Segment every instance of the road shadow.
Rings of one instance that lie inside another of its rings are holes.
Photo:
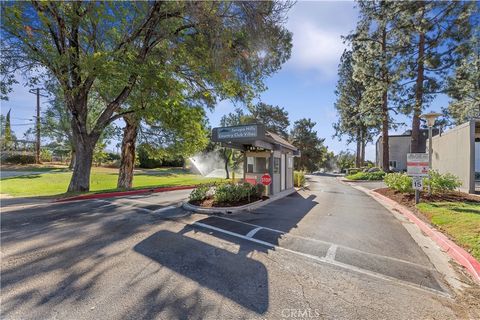
[[[194,226],[194,231],[209,234],[227,241],[235,243],[240,247],[240,251],[247,255],[253,251],[258,251],[268,253],[269,250],[275,250],[275,246],[279,245],[286,237],[289,232],[298,227],[298,223],[307,216],[311,209],[318,204],[315,200],[316,196],[311,194],[305,197],[299,193],[297,192],[258,209],[248,212],[247,211],[231,216],[223,216],[228,219],[213,216],[198,220]],[[259,226],[264,227],[253,235],[253,240],[259,240],[265,244],[258,243],[254,244],[250,241],[208,228],[208,226],[225,230],[242,236],[246,236],[253,230]],[[185,233],[193,228],[187,225],[182,232]],[[285,216],[284,211],[287,210],[289,214]],[[201,227],[202,224],[207,225],[207,227]]]
[[[85,201],[78,203],[56,204],[46,207],[18,210],[1,213],[2,272],[0,283],[2,290],[2,316],[8,318],[18,309],[28,306],[28,310],[45,309],[52,309],[73,303],[79,303],[93,296],[98,282],[111,268],[109,261],[132,250],[123,244],[128,238],[137,236],[153,225],[157,226],[163,222],[161,218],[132,209],[126,211],[124,206]],[[47,281],[36,281],[45,277],[49,277]],[[10,253],[11,248],[15,248],[14,254]]]
[[[220,309],[223,297],[259,314],[264,314],[269,307],[268,277],[267,270],[262,263],[246,256],[255,249],[252,244],[243,246],[237,254],[188,237],[185,233],[191,230],[186,227],[178,233],[163,229],[152,234],[151,228],[157,228],[166,221],[159,216],[132,209],[127,210],[121,205],[89,201],[55,204],[40,208],[30,208],[1,213],[1,243],[5,254],[2,258],[2,276],[0,280],[2,291],[2,315],[6,318],[25,313],[40,318],[52,317],[51,310],[74,305],[84,306],[87,301],[103,300],[108,289],[99,289],[100,284],[107,282],[121,298],[131,293],[136,302],[127,311],[119,310],[123,318],[146,319],[161,317],[172,319],[202,319],[213,314]],[[123,268],[122,264],[146,263],[133,251],[151,260],[155,264],[147,263],[149,270],[138,268],[139,276],[132,277],[131,270]],[[205,295],[210,291],[218,293],[219,299],[214,301],[206,300]],[[112,273],[123,274],[121,282],[112,282]],[[164,268],[182,276],[172,278],[172,272],[160,272]],[[193,281],[178,281],[186,278]],[[10,251],[15,247],[14,256]]]
[[[165,230],[160,231],[152,235],[135,246],[133,250],[148,257],[162,266],[171,270],[198,283],[201,287],[210,289],[242,306],[259,314],[265,313],[268,309],[269,302],[268,281],[268,275],[265,266],[260,262],[245,256],[253,247],[246,251],[244,247],[236,254],[181,234],[189,230],[184,228],[179,234]],[[182,315],[182,307],[177,311]]]

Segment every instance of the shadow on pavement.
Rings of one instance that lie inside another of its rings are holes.
[[[182,235],[165,230],[161,230],[134,246],[135,251],[148,257],[163,266],[195,281],[201,286],[214,291],[244,307],[260,314],[265,313],[268,309],[269,298],[268,287],[268,275],[265,266],[261,263],[246,256],[246,252],[242,250],[237,254]]]

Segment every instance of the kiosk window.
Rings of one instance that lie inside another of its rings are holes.
[[[247,157],[247,173],[254,173],[254,157]]]
[[[279,174],[280,172],[280,158],[274,157],[273,169],[273,173],[275,174]]]
[[[258,173],[262,173],[267,171],[267,163],[266,158],[257,157],[256,159],[255,157],[256,167],[256,172]]]
[[[290,168],[288,169],[293,168],[293,157],[289,156],[287,156],[288,162],[288,168]]]

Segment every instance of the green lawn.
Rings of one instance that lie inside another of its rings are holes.
[[[438,227],[446,233],[460,245],[467,249],[476,259],[480,261],[480,204],[471,202],[433,202],[429,203],[421,203],[417,205],[418,209],[429,218],[432,224]]]
[[[31,196],[48,196],[65,194],[71,177],[72,172],[53,172],[49,173],[35,174],[25,176],[5,178],[0,181],[0,193],[16,197]],[[189,185],[224,180],[216,178],[207,178],[197,175],[191,174],[181,169],[177,169],[161,168],[163,169],[140,170],[136,170],[133,182],[134,188]],[[100,168],[92,167],[90,190],[91,192],[112,191],[116,189],[118,173],[118,169]]]

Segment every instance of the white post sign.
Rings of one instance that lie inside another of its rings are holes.
[[[429,157],[428,153],[408,153],[407,156],[407,174],[410,176],[417,176],[419,177],[428,176],[429,170]]]
[[[420,176],[413,176],[412,182],[412,186],[414,190],[417,190],[422,191],[423,189],[423,178]]]

